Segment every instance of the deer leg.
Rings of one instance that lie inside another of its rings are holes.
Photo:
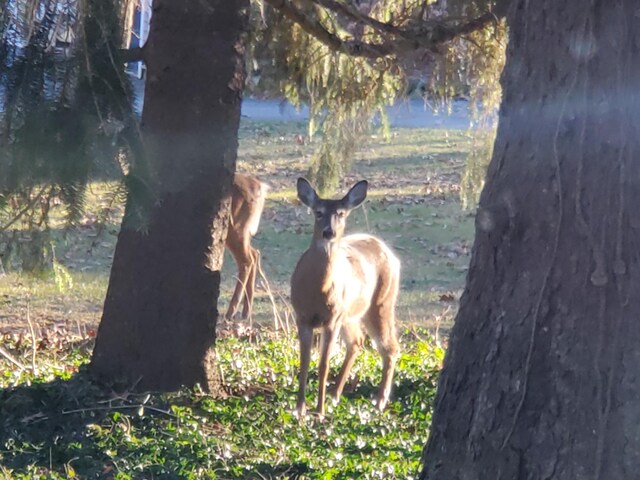
[[[228,247],[233,256],[238,268],[238,276],[234,292],[231,299],[225,316],[228,320],[234,317],[241,299],[246,289],[251,267],[251,256],[250,245],[241,243],[236,247],[233,243],[227,242]]]
[[[360,352],[363,346],[365,337],[359,323],[344,325],[342,329],[342,335],[346,345],[346,355],[332,392],[334,398],[336,402],[339,400],[350,372],[358,353]]]
[[[243,304],[242,318],[245,319],[251,318],[253,301],[255,289],[256,278],[260,260],[260,253],[257,249],[250,247],[251,257],[251,263],[245,286],[244,305]]]
[[[309,368],[313,336],[313,329],[304,325],[301,321],[298,324],[298,332],[300,352],[300,361],[299,384],[296,409],[300,417],[304,415],[306,407],[305,392],[307,383]]]
[[[382,411],[385,409],[389,399],[395,367],[398,355],[397,353],[385,352],[382,353],[383,361],[383,367],[382,378],[378,393],[377,404],[378,409]]]
[[[365,325],[369,336],[373,339],[377,349],[382,358],[383,362],[382,377],[378,392],[377,401],[378,409],[383,410],[386,406],[388,402],[396,363],[399,356],[399,346],[395,329],[394,301],[387,301],[382,303],[370,311],[365,321]]]
[[[393,327],[394,323],[393,312],[386,318],[392,320],[382,323],[389,327],[383,331],[381,336],[376,339],[376,346],[383,360],[383,365],[381,382],[379,387],[377,405],[379,410],[384,410],[388,402],[396,363],[399,356],[399,346],[395,330]]]
[[[329,362],[332,344],[334,344],[339,330],[339,328],[335,325],[323,329],[322,338],[320,348],[320,359],[318,372],[319,380],[319,392],[316,412],[320,415],[324,415],[324,407],[326,395],[326,387],[329,370]]]

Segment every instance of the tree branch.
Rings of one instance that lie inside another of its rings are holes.
[[[498,20],[506,14],[506,12],[491,11],[487,12],[480,16],[465,23],[453,26],[449,26],[445,23],[441,23],[430,28],[418,37],[423,37],[421,41],[425,41],[434,46],[450,41],[458,37],[470,34],[481,29]]]
[[[296,23],[305,31],[333,50],[353,56],[371,58],[378,58],[398,53],[421,49],[435,50],[440,45],[481,29],[505,16],[509,1],[498,1],[495,9],[464,23],[455,23],[446,19],[436,22],[424,23],[420,29],[416,30],[402,28],[389,23],[382,22],[359,12],[347,5],[335,0],[306,0],[313,3],[348,19],[368,26],[380,32],[395,38],[387,38],[383,43],[372,43],[343,39],[328,30],[315,18],[308,16],[293,4],[291,0],[264,0],[271,6]]]
[[[290,0],[264,0],[270,5],[279,11],[286,17],[298,24],[304,31],[313,36],[332,50],[344,53],[353,56],[371,58],[378,58],[390,55],[394,52],[391,45],[382,43],[370,43],[351,40],[344,40],[335,34],[330,32],[316,19],[306,15],[293,5]]]
[[[401,29],[389,23],[382,22],[360,12],[348,5],[335,0],[310,0],[312,2],[324,7],[329,10],[341,15],[355,22],[367,25],[374,29],[384,33],[396,35],[401,37],[405,35],[405,32]]]

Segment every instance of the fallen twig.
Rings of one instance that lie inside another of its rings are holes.
[[[27,309],[26,316],[31,335],[32,343],[31,341],[32,346],[31,367],[33,375],[37,375],[36,359],[36,355],[37,345],[34,327],[30,317],[30,301],[27,301]]]
[[[6,359],[17,367],[22,371],[26,370],[27,368],[12,355],[6,350],[1,346],[0,347],[0,355],[1,355]]]
[[[61,413],[65,415],[76,413],[85,413],[95,411],[106,411],[122,409],[147,409],[155,412],[164,414],[177,419],[177,416],[170,412],[159,408],[143,404],[138,404],[136,405],[106,406],[102,407],[90,407],[71,410],[63,410]]]

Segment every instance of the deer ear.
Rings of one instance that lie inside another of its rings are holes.
[[[298,197],[303,204],[311,208],[315,205],[318,199],[318,196],[314,189],[308,181],[304,178],[300,177],[297,181],[297,193]]]
[[[363,203],[366,198],[367,194],[368,183],[366,180],[362,180],[354,185],[345,196],[341,201],[344,207],[350,210],[355,208],[359,206]]]

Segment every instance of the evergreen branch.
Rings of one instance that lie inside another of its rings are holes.
[[[418,30],[413,30],[396,26],[390,23],[381,22],[352,8],[335,0],[307,0],[310,2],[351,20],[371,27],[378,31],[396,37],[380,43],[373,43],[343,39],[326,29],[318,20],[307,15],[294,5],[291,0],[264,0],[271,6],[296,23],[305,31],[333,50],[355,57],[378,58],[395,54],[424,48],[432,50],[443,44],[460,37],[477,31],[505,16],[509,1],[499,1],[494,9],[464,23],[445,19],[423,26]]]
[[[448,26],[444,21],[424,31],[419,33],[415,36],[415,40],[421,43],[425,43],[434,47],[438,45],[442,44],[463,36],[468,35],[482,29],[504,17],[506,13],[506,8],[505,11],[498,10],[487,12],[480,16],[465,23],[452,26]]]
[[[374,29],[384,33],[395,35],[402,37],[406,34],[403,30],[390,23],[382,22],[360,12],[350,5],[344,4],[336,0],[310,0],[312,2],[324,7],[329,10],[341,15],[355,22],[367,25]]]
[[[35,206],[35,205],[42,197],[45,191],[48,187],[44,186],[40,191],[28,204],[13,217],[10,221],[5,224],[0,226],[0,232],[3,232],[7,230],[16,222],[20,219]]]
[[[316,19],[306,15],[293,5],[290,0],[264,0],[271,6],[296,23],[306,32],[311,35],[331,49],[351,56],[371,58],[377,58],[387,56],[394,53],[393,46],[385,43],[372,43],[350,40],[344,40],[335,34],[329,31]]]

